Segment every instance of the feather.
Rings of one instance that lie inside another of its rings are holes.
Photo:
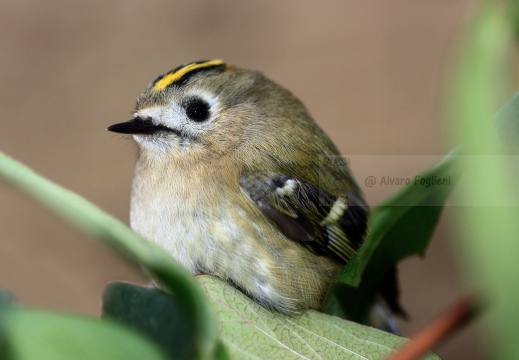
[[[325,255],[338,261],[346,263],[359,248],[366,234],[368,211],[367,207],[350,202],[347,194],[335,195],[313,184],[309,184],[291,176],[283,174],[271,177],[255,172],[249,172],[242,175],[240,179],[240,185],[268,218],[288,237],[303,244],[319,255]]]

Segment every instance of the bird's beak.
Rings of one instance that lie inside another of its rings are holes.
[[[119,123],[109,126],[107,130],[118,133],[127,134],[144,134],[149,135],[154,134],[160,131],[170,130],[162,125],[156,125],[150,120],[139,118],[135,118],[125,122]]]

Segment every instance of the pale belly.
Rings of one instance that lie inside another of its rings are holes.
[[[340,269],[339,265],[326,258],[317,256],[301,245],[285,237],[252,203],[240,206],[234,201],[221,197],[218,202],[206,201],[206,204],[194,203],[192,198],[173,197],[170,192],[167,203],[162,196],[155,196],[149,193],[133,191],[130,222],[133,229],[147,239],[156,243],[193,274],[211,274],[233,283],[264,306],[276,309],[286,313],[295,312],[305,308],[315,308],[319,307],[333,278]]]

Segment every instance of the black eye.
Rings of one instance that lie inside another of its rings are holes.
[[[200,99],[195,98],[188,101],[185,107],[187,116],[192,120],[198,122],[206,121],[210,117],[209,105],[204,101]]]

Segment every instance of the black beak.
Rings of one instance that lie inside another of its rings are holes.
[[[156,125],[149,119],[143,119],[138,117],[131,120],[109,126],[107,130],[118,133],[127,134],[143,134],[150,135],[154,134],[158,132],[165,131],[170,132],[172,130],[162,125]]]

